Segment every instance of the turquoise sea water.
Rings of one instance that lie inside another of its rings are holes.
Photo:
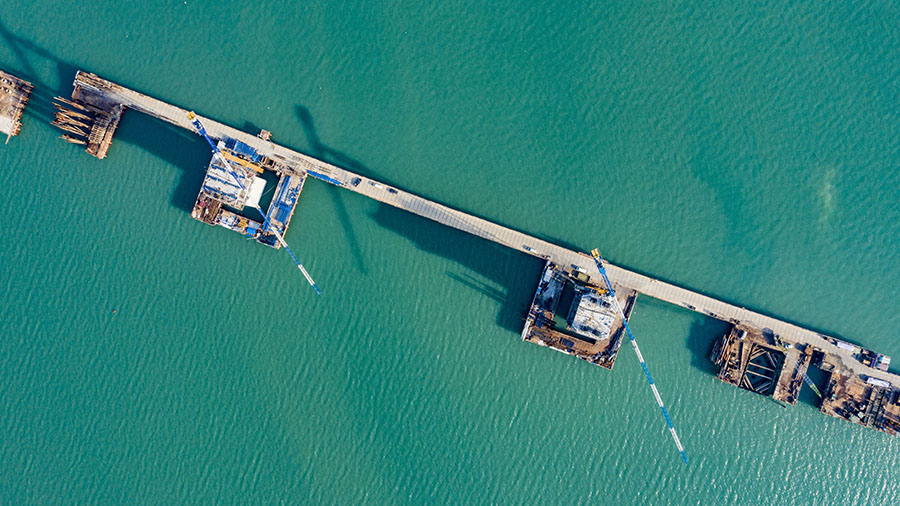
[[[0,149],[3,173],[0,374],[0,504],[146,503],[335,504],[888,504],[900,496],[900,440],[819,414],[809,402],[788,408],[717,381],[705,355],[721,324],[647,298],[638,299],[632,325],[692,461],[682,466],[632,352],[624,348],[611,372],[518,340],[522,312],[532,296],[540,262],[319,182],[307,184],[287,238],[326,293],[317,299],[285,255],[192,220],[188,214],[209,156],[202,139],[128,111],[107,159],[99,161],[54,137],[49,98],[69,94],[75,71],[80,68],[242,128],[272,130],[276,141],[498,222],[586,250],[597,246],[613,262],[899,356],[896,282],[900,277],[900,174],[900,10],[888,2],[859,1],[846,6],[765,2],[750,6],[693,4],[492,2],[399,3],[157,2],[153,5],[10,1],[0,14],[0,66],[37,84],[21,134]]]

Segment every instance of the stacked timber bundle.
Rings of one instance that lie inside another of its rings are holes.
[[[60,97],[56,97],[53,104],[57,111],[55,119],[51,124],[68,133],[62,135],[61,138],[67,142],[77,144],[86,145],[94,122],[94,117],[88,106]]]
[[[81,71],[76,72],[76,87],[86,87],[96,92],[109,91],[118,91],[123,88],[119,85],[101,78],[95,74]]]
[[[60,137],[67,142],[86,146],[86,151],[93,156],[101,159],[105,157],[111,144],[113,135],[120,120],[124,108],[120,105],[112,105],[109,110],[104,110],[92,105],[84,103],[79,100],[69,100],[62,97],[56,97],[54,106],[57,110],[55,119],[51,124],[66,132]]]
[[[93,125],[89,136],[86,151],[99,159],[105,158],[113,139],[113,136],[121,119],[124,107],[120,105],[115,105],[109,111],[105,111],[102,115],[98,116]]]

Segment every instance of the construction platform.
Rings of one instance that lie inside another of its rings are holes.
[[[284,236],[293,215],[306,176],[260,154],[253,148],[235,139],[227,138],[218,142],[218,148],[232,167],[225,169],[218,157],[213,156],[210,162],[197,199],[191,214],[193,218],[211,225],[218,225],[255,239],[262,244],[278,249],[281,245],[274,232]],[[274,194],[265,216],[259,216],[262,222],[242,214],[248,208],[253,212],[258,208],[261,197],[266,190],[266,180],[261,176],[267,170],[277,175],[278,181],[274,188]],[[235,184],[235,177],[240,184]]]
[[[860,375],[848,370],[840,358],[808,344],[793,345],[782,340],[779,335],[733,324],[729,332],[716,342],[710,357],[713,362],[720,366],[719,379],[744,389],[766,396],[785,404],[795,405],[804,383],[820,398],[820,411],[826,414],[895,435],[900,431],[900,385],[864,374]],[[880,365],[889,363],[889,357],[833,338],[833,344],[852,352],[860,362]],[[823,394],[807,374],[811,367],[826,373],[826,385]]]
[[[900,376],[889,371],[884,357],[812,330],[611,264],[605,263],[608,277],[630,311],[636,293],[652,297],[734,325],[737,330],[747,332],[742,339],[730,332],[714,351],[714,359],[726,369],[719,377],[728,382],[773,397],[788,404],[795,403],[804,377],[815,353],[822,353],[821,363],[832,366],[835,384],[828,392],[841,402],[850,399],[878,404],[878,411],[870,427],[894,427],[894,393],[900,385]],[[556,284],[572,282],[574,288],[581,276],[596,272],[595,260],[590,256],[460,211],[271,142],[267,135],[256,136],[210,119],[201,118],[209,137],[221,141],[236,140],[253,149],[257,155],[278,165],[282,175],[312,177],[549,262],[553,265],[550,276]],[[522,337],[608,367],[612,366],[621,336],[615,319],[609,330],[610,338],[602,339],[591,332],[607,333],[602,296],[596,290],[583,307],[575,306],[575,315],[556,316],[562,302],[537,295],[525,322]],[[85,72],[77,72],[73,100],[80,115],[88,105],[110,117],[110,122],[99,125],[96,137],[91,126],[88,141],[100,139],[88,152],[102,158],[108,149],[117,119],[125,108],[144,113],[190,131],[195,131],[187,110],[161,101]],[[197,219],[215,222],[224,202],[198,199]],[[842,404],[836,408],[827,400],[822,410],[830,414],[851,413]],[[278,223],[284,211],[270,207],[267,215]],[[236,226],[246,235],[248,228],[258,226],[249,220]],[[545,327],[553,303],[553,326]],[[590,291],[590,281],[582,281],[582,288]],[[572,340],[572,332],[581,337]],[[540,328],[535,324],[543,317]],[[608,353],[605,359],[597,353]],[[862,401],[868,395],[874,398]]]
[[[812,348],[808,346],[795,346],[783,342],[776,334],[734,324],[729,332],[715,344],[711,356],[712,361],[721,366],[718,378],[725,382],[759,394],[773,397],[777,401],[792,405],[796,403],[806,370],[809,365],[812,352]]]
[[[33,88],[32,84],[0,69],[0,133],[6,134],[6,143],[8,143],[11,137],[18,135],[21,128],[21,124],[20,120],[31,94]]]
[[[60,136],[65,141],[86,146],[86,152],[100,160],[106,157],[125,108],[123,104],[109,98],[103,91],[108,87],[107,83],[91,74],[85,74],[81,82],[76,81],[71,101],[60,96],[55,98],[54,106],[57,110],[55,119],[51,124],[66,132]]]
[[[595,283],[587,273],[577,270],[567,272],[551,261],[547,261],[527,315],[521,339],[556,350],[609,369],[613,367],[622,340],[624,329],[623,321],[615,306],[607,289],[600,284]],[[620,289],[615,292],[627,318],[631,316],[637,293],[632,290]]]
[[[812,364],[829,374],[820,409],[823,413],[867,427],[872,428],[894,435],[900,434],[900,385],[867,375],[848,374],[842,368],[842,363],[830,355],[817,350],[813,353]],[[838,342],[843,346],[856,348],[855,354],[862,363],[873,359],[882,365],[887,357],[848,343]]]

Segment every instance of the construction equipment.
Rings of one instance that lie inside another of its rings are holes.
[[[683,462],[687,465],[688,461],[687,456],[656,387],[652,377],[638,346],[634,336],[630,328],[626,317],[615,295],[615,292],[605,270],[604,262],[598,250],[594,248],[591,253],[599,271],[603,278],[612,300],[622,319],[625,330],[629,338],[632,348],[636,354],[639,361],[652,390],[653,394],[664,417],[668,428],[680,453]]]
[[[344,183],[329,176],[313,171],[307,170],[308,175],[317,179],[339,186],[344,186]]]
[[[218,159],[237,185],[243,191],[247,189],[234,171],[232,166],[224,154],[218,147],[216,143],[210,138],[205,128],[199,118],[191,111],[186,115],[196,130],[208,143],[211,147],[213,152],[213,156]],[[320,289],[304,267],[299,261],[282,236],[276,229],[273,228],[266,231],[273,233],[278,241],[283,246],[306,279],[313,288],[317,295],[321,295]],[[253,207],[264,217],[267,215],[257,205]]]
[[[223,155],[230,161],[237,163],[258,173],[263,173],[264,169],[253,163],[231,154],[223,152]]]
[[[820,398],[824,397],[818,388],[810,378],[804,373],[802,376],[803,381],[808,385],[819,398]]]

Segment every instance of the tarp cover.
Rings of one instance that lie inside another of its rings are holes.
[[[254,177],[249,190],[249,193],[246,205],[252,207],[258,207],[260,199],[264,190],[266,184],[265,180],[259,177]]]

